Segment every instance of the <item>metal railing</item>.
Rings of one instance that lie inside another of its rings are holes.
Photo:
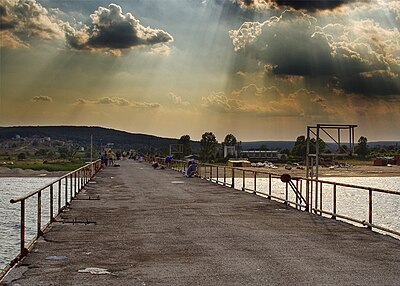
[[[385,233],[389,233],[400,237],[400,231],[380,224],[374,223],[374,217],[383,212],[380,216],[385,216],[384,209],[374,208],[374,203],[378,203],[381,198],[373,198],[378,195],[394,195],[400,205],[400,192],[383,189],[329,181],[298,177],[289,177],[289,180],[285,181],[281,178],[283,176],[263,170],[257,170],[245,168],[222,166],[210,164],[199,163],[197,166],[197,177],[228,187],[245,191],[260,195],[269,199],[273,199],[300,210],[314,213],[318,215],[330,216],[333,219],[341,219],[363,225],[370,229],[377,229]],[[348,209],[355,206],[343,206],[339,213],[338,206],[343,200],[343,193],[354,192],[353,194],[358,194],[363,191],[367,196],[367,200],[360,208],[365,210],[366,216],[362,219],[356,218],[351,215],[345,214]],[[171,168],[180,172],[185,172],[188,167],[186,161],[173,160]]]
[[[28,254],[36,240],[42,235],[46,229],[65,208],[69,205],[71,201],[95,175],[101,168],[101,161],[97,160],[67,174],[42,187],[23,196],[9,200],[11,204],[20,203],[20,254],[2,271],[5,272],[14,265],[25,256]],[[36,234],[27,244],[25,235],[26,227],[26,203],[29,199],[33,200],[36,196],[37,216]],[[49,220],[42,225],[42,221],[45,216],[42,210],[42,194],[48,191],[49,216]]]

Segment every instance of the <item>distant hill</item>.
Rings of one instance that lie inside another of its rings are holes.
[[[375,142],[368,142],[368,146],[372,148],[375,147],[386,147],[391,146],[400,147],[400,141],[377,141]]]
[[[70,141],[83,146],[87,146],[90,145],[91,135],[93,136],[93,145],[99,147],[108,143],[113,143],[115,148],[128,150],[133,149],[139,150],[142,149],[154,148],[168,150],[170,144],[176,144],[178,139],[170,138],[165,138],[143,134],[135,134],[117,130],[99,127],[77,126],[20,126],[18,127],[0,127],[0,140],[10,139],[18,135],[22,137],[49,137],[53,140]]]
[[[177,144],[178,138],[164,138],[146,134],[132,133],[106,128],[93,126],[17,126],[15,127],[0,127],[0,141],[13,138],[17,135],[24,137],[32,137],[36,136],[43,137],[49,137],[53,140],[70,141],[83,146],[90,146],[90,136],[93,135],[93,144],[98,147],[110,143],[114,143],[114,148],[127,150],[132,149],[140,150],[143,149],[148,150],[150,147],[162,150],[168,151],[170,144]],[[296,141],[254,141],[252,142],[242,142],[241,146],[242,150],[259,149],[263,146],[269,150],[277,150],[292,149]],[[390,146],[400,146],[400,141],[378,141],[376,142],[368,142],[368,146],[372,148],[377,146],[381,147]],[[200,150],[200,145],[199,141],[192,141],[192,150]]]

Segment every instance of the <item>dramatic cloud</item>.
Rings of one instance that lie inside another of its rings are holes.
[[[211,110],[218,112],[231,112],[236,113],[249,112],[256,111],[252,107],[248,105],[243,101],[233,98],[228,98],[224,92],[213,92],[212,94],[206,97],[202,97],[203,106]]]
[[[279,100],[283,96],[281,92],[278,88],[273,86],[268,88],[264,87],[258,87],[254,84],[250,84],[241,88],[240,90],[236,90],[232,92],[232,96],[233,95],[239,98],[243,98],[246,100],[256,99],[259,100],[267,99],[272,100]]]
[[[178,96],[171,92],[168,95],[168,96],[172,102],[176,105],[185,106],[189,106],[190,104],[189,102],[182,99],[182,97]]]
[[[299,10],[301,9],[310,11],[323,10],[327,10],[327,9],[331,10],[348,3],[357,2],[364,2],[369,0],[233,0],[233,2],[239,4],[241,8],[270,9],[280,7],[290,7]]]
[[[37,38],[49,40],[50,39],[63,37],[63,33],[53,17],[50,16],[47,10],[34,0],[20,0],[16,1],[10,0],[3,0],[0,4],[0,28],[1,38],[0,47],[26,47],[29,39],[37,37]]]
[[[0,31],[0,40],[1,38],[0,45],[0,49],[1,47],[18,48],[27,48],[28,46],[26,43],[9,31]]]
[[[73,27],[68,23],[63,24],[66,35],[67,42],[70,47],[79,50],[105,50],[115,54],[119,54],[123,50],[129,49],[134,47],[143,46],[152,46],[158,44],[167,43],[173,41],[172,36],[163,30],[142,26],[138,20],[130,13],[123,14],[121,7],[115,4],[110,4],[108,8],[100,7],[90,16],[91,22],[90,26],[84,26],[79,29]],[[160,50],[165,52],[165,46]]]
[[[38,102],[52,102],[52,100],[53,102],[52,97],[48,96],[35,96],[34,98],[33,96],[33,101]]]
[[[103,97],[98,100],[97,103],[102,104],[112,104],[120,106],[129,106],[130,104],[131,103],[127,100],[122,98],[116,97],[111,97],[113,98],[107,97]]]
[[[399,79],[400,69],[400,35],[399,30],[395,28],[391,29],[382,27],[373,20],[352,21],[351,25],[338,24],[329,24],[323,27],[317,26],[317,19],[300,11],[289,10],[283,12],[280,17],[272,17],[263,23],[255,22],[246,22],[237,30],[229,31],[235,49],[239,54],[248,58],[253,58],[264,66],[267,71],[277,75],[303,76],[307,78],[314,78],[318,77],[322,80],[330,79],[330,83],[335,82],[336,86],[342,88],[350,93],[358,93],[366,95],[379,95],[400,94],[400,83]]]
[[[92,105],[96,104],[105,105],[113,105],[123,107],[144,108],[158,108],[162,106],[158,103],[154,103],[140,102],[130,101],[123,98],[117,97],[103,97],[96,100],[90,100],[82,98],[78,98],[75,103],[75,104],[82,105]]]
[[[208,109],[218,112],[231,113],[245,113],[271,117],[279,116],[294,117],[317,116],[328,116],[334,112],[328,107],[327,100],[317,94],[313,91],[309,91],[305,89],[300,89],[293,93],[284,96],[276,87],[268,88],[264,87],[260,88],[254,85],[243,87],[240,91],[235,91],[231,94],[227,96],[224,92],[212,93],[211,95],[202,98],[203,106]]]

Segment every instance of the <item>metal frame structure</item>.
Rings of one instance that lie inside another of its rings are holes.
[[[306,178],[314,178],[318,179],[319,171],[318,173],[320,162],[320,157],[329,157],[351,156],[354,154],[355,140],[355,135],[354,130],[358,125],[346,124],[318,124],[315,126],[307,126],[307,134],[306,165]],[[339,146],[335,152],[327,153],[320,153],[319,146],[318,142],[319,142],[321,138],[321,134],[325,134],[334,142]],[[349,144],[349,149],[347,150],[342,147],[342,132],[348,131],[348,140],[344,143]],[[315,141],[315,153],[310,153],[310,144],[312,139],[312,135],[314,135]],[[315,174],[314,171],[314,162],[315,164]],[[335,135],[331,134],[336,131]]]
[[[169,155],[172,156],[174,154],[182,154],[183,152],[183,144],[170,144],[169,149]]]

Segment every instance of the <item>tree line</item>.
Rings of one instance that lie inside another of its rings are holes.
[[[326,153],[324,154],[334,153],[343,155],[342,158],[346,158],[346,156],[352,156],[362,160],[367,160],[384,156],[392,156],[400,153],[400,147],[396,146],[378,146],[371,148],[368,145],[368,139],[364,136],[360,136],[354,149],[355,150],[350,150],[349,146],[345,144],[338,146],[333,150],[321,139],[317,141],[314,137],[310,139],[309,150],[309,154],[315,154],[317,145],[318,143],[319,153]],[[224,140],[220,145],[218,142],[215,135],[211,132],[204,132],[200,141],[200,147],[199,156],[201,161],[206,162],[211,162],[224,160],[222,150],[224,146],[236,146],[239,152],[240,150],[240,143],[233,134],[226,135]],[[305,160],[307,149],[307,138],[303,135],[297,137],[297,138],[292,149],[279,150],[282,154],[286,154],[289,159],[298,160]],[[193,153],[191,146],[191,139],[189,135],[183,135],[177,142],[183,146],[182,150],[183,150],[182,154],[178,154],[176,157],[189,155]],[[266,146],[260,146],[260,149],[267,150]]]

